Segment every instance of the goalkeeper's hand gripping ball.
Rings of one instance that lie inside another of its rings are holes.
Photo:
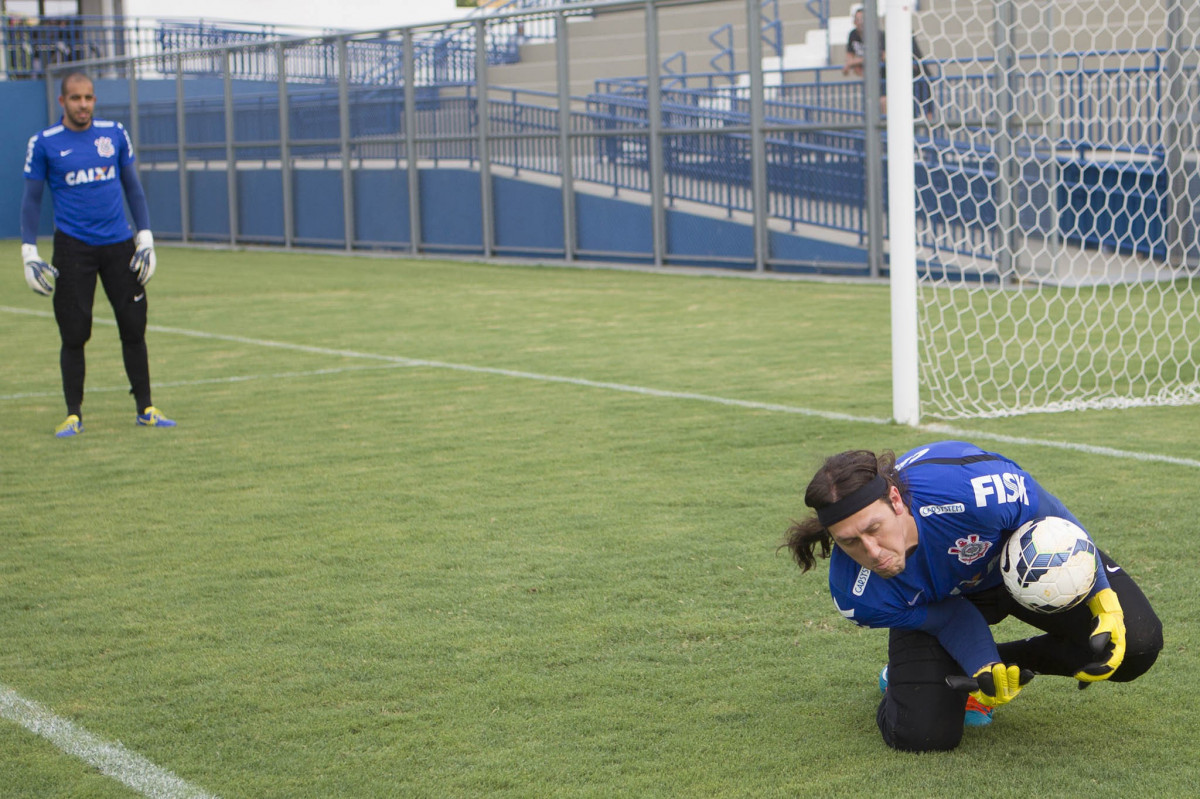
[[[1125,629],[1123,613],[1117,594],[1109,587],[1096,593],[1087,603],[1095,620],[1095,626],[1090,638],[1090,645],[1097,658],[1074,675],[1079,682],[1079,688],[1086,688],[1090,683],[1108,679],[1122,663],[1126,650]]]

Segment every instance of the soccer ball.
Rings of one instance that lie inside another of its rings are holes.
[[[1018,603],[1031,610],[1044,613],[1056,613],[1078,605],[1091,592],[1096,576],[1096,548],[1084,530],[1065,518],[1049,516],[1026,522],[1010,536],[1001,553],[1000,568],[1005,586]]]

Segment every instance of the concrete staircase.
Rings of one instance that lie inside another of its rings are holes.
[[[568,29],[571,95],[580,96],[593,92],[596,80],[646,75],[645,14],[641,9],[634,11],[607,12],[588,17],[573,18]],[[727,24],[732,27],[733,71],[744,71],[748,68],[746,7],[743,0],[731,0],[686,7],[664,7],[658,11],[659,47],[660,61],[669,61],[671,72],[682,73],[685,59],[687,73],[730,72],[727,56],[714,66],[711,62],[721,49],[709,39],[715,32]],[[554,41],[532,41],[520,46],[520,63],[493,67],[489,73],[490,85],[553,93],[557,91]],[[818,19],[807,10],[804,0],[779,0],[779,14],[785,51],[789,42],[802,43],[810,32],[818,30]],[[717,77],[714,85],[731,86],[730,80]],[[730,41],[727,33],[719,39],[722,45]],[[771,47],[764,42],[764,53],[771,53]],[[689,87],[700,88],[699,84],[689,83]]]

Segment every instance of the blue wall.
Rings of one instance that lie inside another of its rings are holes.
[[[491,182],[496,255],[551,259],[564,257],[564,222],[561,191],[554,186],[496,175]],[[467,169],[423,169],[418,176],[422,248],[426,253],[483,254],[481,183],[478,172]],[[653,262],[652,218],[648,206],[634,200],[581,193],[575,197],[577,257],[583,260]],[[397,168],[355,169],[350,186],[354,211],[352,238],[356,247],[408,249],[411,239],[407,170]],[[746,224],[669,209],[666,214],[667,263],[753,269],[753,231]],[[338,169],[306,168],[292,171],[293,234],[296,245],[344,247],[343,177]],[[281,170],[265,161],[259,168],[237,170],[238,240],[246,243],[283,244],[285,235]],[[0,141],[14,177],[21,172],[27,139],[49,120],[43,82],[0,83],[0,100],[11,111],[0,120]],[[226,171],[222,168],[188,171],[188,233],[193,241],[229,242],[231,233]],[[142,178],[151,209],[153,230],[163,241],[181,237],[184,227],[178,174],[170,169],[156,171],[151,158],[143,159]],[[866,268],[865,251],[776,232],[770,235],[774,256],[804,262],[806,270],[829,271],[830,260],[855,274]],[[97,115],[127,123],[129,88],[124,81],[97,80]],[[23,182],[12,180],[0,195],[0,238],[19,237],[19,208]],[[177,84],[173,81],[140,81],[137,86],[139,102],[174,99]],[[224,87],[219,79],[187,79],[184,89],[186,97],[220,97]],[[53,233],[51,203],[44,201],[40,235]],[[262,84],[239,82],[234,91],[262,93]]]
[[[0,116],[0,172],[5,178],[0,185],[0,237],[15,238],[20,237],[20,203],[24,188],[23,170],[29,137],[47,127],[48,115],[44,83],[40,81],[21,81],[0,84],[0,106],[5,110]],[[39,234],[45,236],[52,234],[52,205],[48,199],[44,199]],[[49,252],[42,252],[43,257],[49,259]]]
[[[1062,161],[1063,182],[1050,186],[1037,173],[1023,176],[1039,213],[1021,212],[1020,225],[1035,236],[1056,232],[1075,244],[1164,257],[1170,208],[1162,159],[1146,164],[1101,165]],[[175,80],[137,83],[145,141],[135,141],[151,203],[153,229],[167,240],[187,228],[195,241],[229,241],[231,235],[225,170],[192,169],[188,177],[189,220],[184,224],[177,174],[153,171],[155,161],[173,164],[177,156],[173,100],[179,88]],[[553,185],[496,176],[492,180],[496,254],[556,259],[565,251],[561,194]],[[426,169],[419,174],[422,248],[430,252],[482,254],[482,211],[478,174],[467,169]],[[995,166],[985,158],[970,168],[956,161],[943,165],[936,157],[919,159],[916,170],[921,212],[932,225],[950,221],[972,235],[988,236],[996,214],[989,177]],[[649,263],[653,258],[651,213],[645,205],[634,200],[580,193],[576,200],[578,258]],[[48,109],[42,81],[0,82],[0,100],[7,112],[0,119],[0,145],[10,180],[0,192],[0,239],[20,236],[19,212],[24,181],[18,180],[28,138],[60,112],[55,103]],[[349,188],[355,213],[351,235],[355,247],[408,247],[411,239],[407,175],[402,169],[357,169]],[[665,213],[666,257],[671,264],[753,267],[753,231],[745,224],[718,217],[685,213],[673,208]],[[279,245],[284,241],[282,178],[277,167],[278,146],[239,145],[241,159],[259,158],[260,169],[237,170],[238,241]],[[298,246],[345,246],[342,175],[334,170],[305,168],[293,171],[293,229]],[[861,274],[866,264],[865,249],[774,231],[769,235],[770,259],[781,270]],[[224,158],[224,81],[211,78],[188,78],[182,88],[192,107],[186,122],[189,158]],[[292,111],[302,139],[326,140],[337,135],[337,109],[328,102],[329,87],[299,87]],[[234,81],[234,92],[251,103],[234,119],[238,141],[270,141],[278,135],[278,109],[254,106],[253,95],[271,98],[275,88],[258,82]],[[97,115],[129,124],[129,86],[125,81],[97,80]],[[52,231],[52,204],[44,200],[38,234],[46,238]],[[319,159],[331,149],[327,142],[295,148]],[[377,104],[371,109],[397,116],[395,105]],[[1188,185],[1192,196],[1200,194],[1200,176]],[[1193,223],[1200,224],[1199,208],[1192,211]]]

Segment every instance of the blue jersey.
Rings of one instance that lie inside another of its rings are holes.
[[[962,596],[1000,586],[999,555],[1008,536],[1025,522],[1046,515],[1062,516],[1078,523],[1062,503],[1041,487],[1031,475],[1010,459],[963,442],[946,441],[919,447],[898,458],[897,465],[918,532],[918,547],[907,559],[904,571],[892,578],[883,578],[858,564],[837,546],[831,554],[829,579],[832,598],[841,613],[861,626],[924,630],[933,633],[969,675],[996,658],[994,642],[981,615]],[[1099,568],[1093,592],[1108,586],[1103,568]]]
[[[130,239],[133,234],[126,217],[120,170],[134,162],[131,142],[124,128],[117,122],[95,119],[85,131],[74,131],[61,124],[43,130],[29,139],[24,170],[26,179],[46,181],[53,195],[55,225],[58,230],[91,245],[106,245]]]

